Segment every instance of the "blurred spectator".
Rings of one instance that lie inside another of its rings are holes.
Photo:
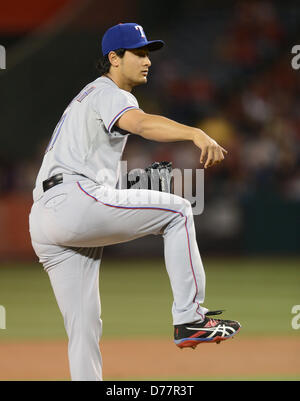
[[[253,1],[251,2],[241,2],[237,3],[227,36],[222,38],[222,45],[219,47],[223,60],[244,67],[254,66],[264,57],[280,44],[284,36],[284,32],[274,7],[271,2],[265,1]]]

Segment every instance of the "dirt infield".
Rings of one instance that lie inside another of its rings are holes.
[[[300,337],[288,337],[286,338],[235,338],[219,345],[213,344],[200,344],[196,350],[188,349],[180,350],[171,341],[155,339],[129,340],[102,340],[101,345],[104,367],[104,380],[131,380],[144,380],[155,378],[171,380],[171,378],[201,380],[201,378],[218,377],[226,378],[235,377],[286,377],[291,376],[300,378]],[[69,375],[67,355],[67,344],[64,340],[55,342],[42,342],[4,343],[0,344],[0,380],[69,380]]]

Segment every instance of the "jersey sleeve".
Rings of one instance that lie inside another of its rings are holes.
[[[94,95],[93,99],[93,103],[95,110],[100,116],[105,126],[110,134],[114,125],[121,116],[127,111],[131,109],[139,109],[138,103],[135,97],[130,93],[125,91],[112,88],[108,88],[98,92]]]

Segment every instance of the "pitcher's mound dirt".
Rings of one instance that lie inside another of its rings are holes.
[[[153,378],[171,380],[190,380],[201,380],[202,378],[253,377],[257,378],[299,376],[300,381],[300,338],[295,337],[279,338],[237,338],[218,344],[200,344],[196,350],[188,349],[180,350],[169,340],[164,339],[120,340],[104,340],[100,343],[103,360],[103,365],[104,380],[131,380],[145,380]],[[45,342],[4,343],[0,344],[0,380],[69,380],[69,372],[67,356],[67,341]]]

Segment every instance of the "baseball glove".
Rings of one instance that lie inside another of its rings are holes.
[[[132,174],[128,174],[127,181],[127,188],[129,189],[134,187],[134,189],[148,189],[171,193],[173,192],[173,182],[171,173],[172,171],[172,162],[166,161],[159,162],[154,162],[143,170],[142,169],[136,170]]]

